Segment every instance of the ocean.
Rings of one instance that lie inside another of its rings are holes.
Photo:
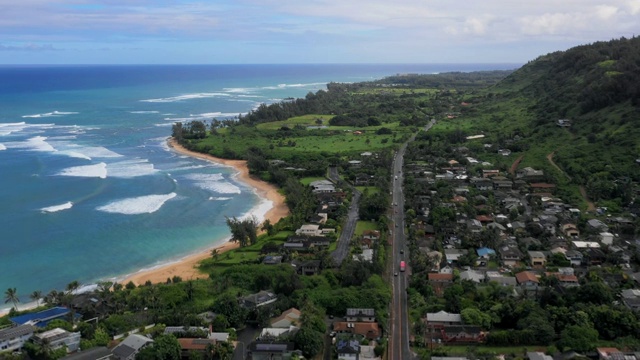
[[[261,199],[246,185],[236,180],[232,169],[174,153],[166,145],[173,122],[230,118],[249,111],[262,103],[272,103],[288,97],[300,97],[324,88],[326,83],[367,81],[398,73],[425,73],[503,69],[515,69],[515,64],[443,64],[439,65],[245,65],[105,66],[0,66],[0,291],[15,286],[22,302],[29,302],[29,294],[36,290],[46,292],[62,289],[74,279],[86,285],[102,280],[114,280],[142,269],[154,267],[227,241],[229,234],[224,217],[253,215],[262,218],[271,204]]]

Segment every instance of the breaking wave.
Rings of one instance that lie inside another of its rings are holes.
[[[149,213],[153,213],[159,210],[163,206],[165,202],[177,196],[177,194],[173,192],[165,195],[149,195],[131,198],[127,198],[114,201],[102,206],[96,208],[98,211],[128,215],[133,215]]]
[[[41,209],[40,210],[45,213],[51,213],[60,211],[72,208],[73,204],[73,203],[69,201],[63,204],[46,207],[45,207]]]

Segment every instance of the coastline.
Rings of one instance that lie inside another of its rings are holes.
[[[209,155],[188,150],[177,143],[174,139],[170,138],[167,142],[172,150],[180,154],[213,162],[234,168],[237,173],[237,179],[253,188],[256,194],[263,199],[271,202],[271,206],[261,221],[268,219],[273,225],[290,213],[285,201],[285,197],[278,192],[278,188],[271,184],[251,177],[245,160],[232,160],[219,158]],[[228,241],[222,244],[183,258],[169,264],[163,265],[128,275],[118,282],[125,284],[131,281],[137,285],[143,284],[148,281],[155,283],[161,283],[174,276],[178,276],[185,280],[207,278],[208,274],[198,272],[197,266],[201,261],[211,256],[211,252],[214,248],[220,253],[238,248],[239,244]]]

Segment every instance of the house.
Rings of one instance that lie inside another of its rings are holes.
[[[576,250],[567,250],[565,254],[566,259],[570,261],[572,266],[579,266],[582,264],[583,260],[583,254],[580,252]]]
[[[529,291],[533,290],[537,290],[539,282],[538,278],[534,273],[527,271],[523,271],[515,275],[518,285],[524,290]]]
[[[640,289],[626,289],[621,291],[620,295],[623,303],[630,309],[635,311],[640,310]]]
[[[453,274],[435,273],[429,273],[428,278],[429,282],[433,288],[434,292],[438,295],[443,295],[444,289],[453,283]]]
[[[381,357],[375,355],[375,346],[371,345],[361,345],[360,348],[360,360],[368,359],[377,360],[381,360]]]
[[[376,230],[364,230],[362,236],[362,238],[371,240],[376,241],[380,239],[380,231]]]
[[[262,262],[263,264],[270,265],[274,265],[281,264],[282,262],[283,257],[278,255],[269,255],[265,256]]]
[[[251,343],[248,347],[247,359],[258,360],[283,359],[290,359],[295,350],[295,344],[292,342],[264,340],[266,341],[258,340]]]
[[[182,359],[189,359],[193,358],[191,354],[196,353],[201,354],[202,358],[206,355],[208,350],[208,346],[213,346],[218,342],[214,339],[187,338],[177,338],[178,342],[181,348],[181,355]]]
[[[110,360],[114,359],[112,352],[106,347],[95,347],[90,349],[70,354],[64,357],[60,358],[60,360]]]
[[[527,181],[538,181],[543,180],[544,176],[544,171],[542,170],[537,170],[531,167],[525,167],[527,168],[520,169],[516,172],[516,176],[517,178],[521,178]]]
[[[521,261],[522,257],[522,252],[515,246],[510,246],[506,245],[499,249],[500,258],[504,266],[517,266],[520,261]]]
[[[556,187],[556,185],[555,184],[543,183],[533,183],[531,184],[530,185],[531,191],[534,193],[540,193],[551,194],[555,191]]]
[[[301,315],[301,311],[295,308],[291,308],[286,310],[279,316],[271,320],[270,324],[272,328],[287,328],[292,325],[299,324],[299,319]]]
[[[17,316],[9,319],[13,324],[20,325],[26,324],[35,326],[41,328],[46,327],[50,321],[57,319],[67,320],[65,318],[70,314],[70,310],[65,307],[56,307],[34,313],[30,313]],[[76,318],[82,315],[76,314]]]
[[[292,261],[291,265],[295,268],[297,273],[303,275],[309,276],[316,275],[320,273],[321,264],[321,260],[296,260],[298,259]]]
[[[153,342],[153,340],[141,335],[137,334],[133,334],[128,336],[119,344],[111,351],[117,360],[134,360],[136,355],[139,351]]]
[[[445,326],[452,325],[462,325],[462,319],[460,313],[449,313],[443,310],[436,313],[426,313],[426,321],[427,327],[434,328],[441,328]]]
[[[338,340],[336,347],[338,358],[338,360],[360,360],[360,343],[356,340]]]
[[[479,234],[482,230],[482,224],[479,220],[475,219],[469,219],[467,222],[467,227],[471,233],[474,233]]]
[[[375,322],[375,313],[374,309],[370,308],[347,308],[345,318],[347,322]]]
[[[606,261],[606,256],[604,252],[598,248],[589,248],[585,250],[584,251],[585,259],[587,263],[588,264],[592,266],[599,265],[600,265]]]
[[[331,240],[323,236],[307,236],[301,235],[299,236],[292,236],[288,237],[287,241],[283,244],[283,248],[286,249],[300,251],[309,251],[315,248],[329,247]]]
[[[507,156],[511,155],[511,150],[507,149],[500,149],[499,151],[498,149],[498,154],[502,155],[503,156]]]
[[[608,232],[602,232],[598,235],[600,235],[600,242],[603,244],[608,245],[612,245],[614,237],[614,236],[612,233]]]
[[[513,287],[517,286],[517,281],[515,277],[511,276],[504,276],[498,272],[487,272],[486,276],[487,282],[495,282],[502,286],[513,286]]]
[[[380,337],[380,331],[378,323],[374,322],[343,322],[333,322],[333,330],[338,333],[345,334],[353,334],[360,335],[368,339],[372,340],[376,339]]]
[[[580,233],[577,227],[574,223],[566,223],[562,225],[561,226],[561,230],[564,235],[571,238],[574,237],[579,237]]]
[[[444,249],[446,262],[450,263],[457,262],[460,257],[466,255],[469,251],[465,249],[459,249],[453,248],[455,249]]]
[[[541,352],[527,352],[526,355],[528,360],[554,360],[552,356],[547,355]]]
[[[576,275],[572,274],[569,274],[558,271],[557,273],[546,273],[544,274],[548,277],[553,277],[557,279],[559,284],[563,287],[572,287],[579,286],[579,281]]]
[[[328,219],[328,214],[326,213],[317,213],[311,217],[309,221],[312,223],[317,224],[325,224]]]
[[[498,176],[500,175],[500,171],[496,169],[483,169],[482,172],[482,177],[485,178],[489,178],[494,176]]]
[[[543,252],[539,251],[528,251],[529,258],[530,260],[531,266],[541,268],[541,267],[545,267],[547,261],[546,256]]]
[[[572,241],[573,246],[577,249],[599,248],[600,248],[600,244],[598,242],[592,241]]]
[[[505,178],[504,179],[500,179],[494,178],[493,181],[493,186],[494,190],[503,190],[503,191],[507,190],[511,190],[513,187],[513,181],[510,180]]]
[[[627,360],[628,358],[623,352],[616,348],[598,347],[596,350],[598,354],[598,360]],[[633,358],[637,360],[637,356],[634,355]]]
[[[0,353],[5,352],[10,352],[20,350],[26,341],[34,334],[35,328],[31,325],[20,325],[7,328],[0,330]]]
[[[71,353],[76,351],[79,349],[81,336],[80,332],[76,332],[72,333],[60,328],[54,328],[54,329],[33,335],[33,341],[40,345],[47,344],[53,350],[61,348],[66,346],[67,353]]]
[[[263,328],[260,335],[258,339],[261,340],[277,339],[285,336],[291,338],[296,335],[300,328],[295,326],[290,326],[287,328]]]
[[[464,325],[460,326],[445,326],[440,330],[442,342],[446,344],[457,344],[480,343],[484,341],[485,335],[478,326]]]
[[[560,119],[556,121],[557,126],[562,127],[571,127],[571,120],[569,119]],[[539,360],[537,359],[530,359],[533,360]]]
[[[592,229],[597,230],[604,231],[602,232],[607,232],[609,229],[607,225],[601,221],[597,219],[591,219],[587,221],[587,226]]]
[[[495,250],[492,249],[487,247],[484,247],[476,249],[476,254],[477,252],[478,257],[485,259],[489,259],[492,255],[496,255],[496,254]]]
[[[320,225],[316,224],[305,224],[295,231],[296,235],[317,236],[321,235]]]
[[[243,297],[239,299],[240,305],[245,308],[251,309],[266,305],[273,303],[277,300],[277,295],[271,292],[267,291],[260,291],[260,292]]]
[[[484,191],[493,190],[493,182],[489,179],[483,178],[479,178],[481,179],[472,179],[472,183],[475,187],[477,189],[481,191]]]
[[[470,269],[460,272],[460,276],[459,274],[461,280],[469,280],[473,282],[478,283],[484,282],[485,278],[485,274],[479,271]]]

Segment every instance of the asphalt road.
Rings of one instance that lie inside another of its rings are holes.
[[[393,300],[391,306],[390,353],[390,360],[397,360],[412,359],[416,357],[411,351],[409,343],[410,333],[410,323],[408,317],[407,299],[408,277],[412,273],[408,263],[409,257],[409,251],[406,240],[404,217],[404,196],[402,191],[403,177],[402,171],[405,151],[408,143],[415,139],[416,133],[397,151],[394,160],[392,178],[392,219],[394,224],[392,229],[393,243],[393,263],[392,280]],[[406,261],[406,272],[400,272],[400,261]],[[436,121],[433,121],[425,127],[425,131],[429,130]]]
[[[335,251],[331,254],[337,266],[340,266],[345,257],[349,254],[349,248],[352,237],[355,231],[357,221],[359,217],[358,212],[361,192],[352,187],[353,194],[345,223],[344,224],[340,235],[337,241],[337,246]],[[340,182],[339,174],[336,167],[329,167],[329,178],[336,183]]]

